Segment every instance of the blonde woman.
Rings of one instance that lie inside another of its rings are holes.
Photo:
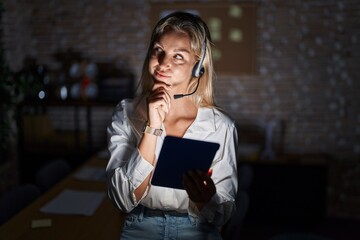
[[[214,71],[211,55],[211,38],[207,27],[200,17],[186,12],[175,12],[165,17],[158,22],[153,31],[147,55],[144,62],[140,85],[142,89],[140,96],[133,100],[122,100],[115,110],[111,124],[108,128],[110,159],[107,167],[108,179],[108,195],[116,207],[121,211],[128,213],[121,234],[121,239],[221,239],[220,227],[225,224],[235,210],[234,200],[237,190],[236,156],[237,150],[237,133],[234,122],[215,106],[213,92]],[[184,175],[183,183],[185,190],[155,186],[151,185],[151,179],[165,136],[171,136],[219,143],[220,147],[211,165],[212,175],[199,171],[190,171]]]

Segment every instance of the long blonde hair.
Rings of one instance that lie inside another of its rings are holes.
[[[197,61],[199,61],[202,53],[202,45],[206,43],[206,55],[203,63],[204,73],[200,79],[193,77],[190,83],[188,91],[191,92],[196,88],[198,81],[200,81],[197,91],[190,97],[198,107],[204,107],[215,106],[213,84],[215,76],[212,59],[212,45],[210,33],[206,24],[200,17],[186,12],[174,12],[161,19],[156,25],[153,31],[146,57],[144,61],[141,78],[140,79],[140,86],[142,89],[142,95],[147,95],[151,90],[153,85],[152,76],[150,75],[148,67],[151,54],[154,44],[165,31],[169,28],[178,31],[186,32],[190,38],[191,49],[195,54]]]

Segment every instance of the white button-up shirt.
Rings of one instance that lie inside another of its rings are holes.
[[[189,198],[185,190],[168,188],[149,185],[141,200],[136,201],[134,191],[156,167],[143,159],[137,147],[142,135],[142,130],[147,117],[145,101],[141,101],[137,104],[131,100],[123,100],[118,105],[113,115],[111,124],[108,128],[108,145],[111,156],[107,167],[108,181],[108,195],[116,207],[125,212],[129,212],[139,204],[149,208],[163,210],[174,210],[180,212],[186,212],[195,217],[200,217],[216,225],[220,226],[226,223],[235,209],[235,204],[234,200],[237,192],[237,171],[236,164],[237,142],[237,132],[234,122],[227,116],[215,108],[199,108],[197,115],[194,121],[187,130],[183,137],[191,139],[220,143],[220,147],[216,154],[211,166],[213,172],[211,177],[215,184],[216,188],[216,193],[205,207],[199,212],[194,204]],[[155,158],[158,158],[166,132],[164,131],[157,139]]]

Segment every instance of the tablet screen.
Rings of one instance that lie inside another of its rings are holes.
[[[161,150],[151,182],[152,185],[180,189],[184,189],[183,184],[183,175],[190,170],[195,170],[208,171],[216,153],[220,146],[218,143],[209,142],[176,137],[166,136]]]

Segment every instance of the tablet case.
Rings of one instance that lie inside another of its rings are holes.
[[[160,152],[158,160],[151,182],[152,185],[180,189],[184,189],[183,184],[183,175],[190,170],[199,170],[207,172],[210,167],[216,153],[220,146],[218,143],[209,142],[176,137],[170,136],[166,136],[164,140],[162,148]]]

